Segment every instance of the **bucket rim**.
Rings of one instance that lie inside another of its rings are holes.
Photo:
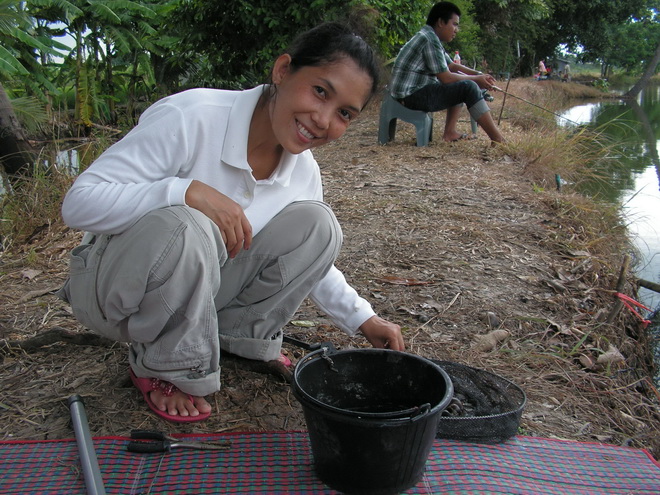
[[[323,347],[308,354],[298,361],[294,369],[292,379],[293,391],[300,402],[308,402],[315,406],[343,416],[362,419],[387,420],[414,421],[419,418],[445,410],[454,395],[453,384],[449,375],[444,369],[432,360],[412,353],[387,349],[372,348],[337,350],[333,348]],[[406,358],[412,358],[425,364],[439,372],[445,385],[445,392],[441,400],[434,406],[428,403],[403,410],[387,412],[375,412],[353,411],[330,405],[317,399],[304,390],[299,384],[298,378],[301,371],[308,363],[315,359],[327,359],[339,354],[348,354],[351,353],[376,353],[380,354],[387,353],[394,353]]]

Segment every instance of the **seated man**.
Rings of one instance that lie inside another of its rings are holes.
[[[493,77],[453,62],[446,52],[441,42],[451,41],[457,35],[461,12],[457,6],[449,2],[439,2],[431,9],[425,26],[410,39],[400,50],[394,65],[390,87],[391,96],[410,109],[431,112],[447,109],[447,117],[443,137],[444,141],[455,141],[468,136],[458,132],[456,128],[463,102],[467,105],[470,115],[484,130],[493,142],[503,142],[503,137],[493,120],[488,106],[484,99],[482,89],[491,89],[496,81]]]

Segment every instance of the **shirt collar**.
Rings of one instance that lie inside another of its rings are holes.
[[[238,92],[230,111],[221,160],[225,163],[236,168],[252,171],[247,161],[247,143],[251,119],[262,92],[268,89],[263,85],[251,89]],[[267,181],[276,182],[284,186],[288,185],[298,157],[284,150],[279,166]]]
[[[421,29],[421,31],[425,31],[429,33],[431,33],[437,36],[433,27],[427,24],[425,24]]]

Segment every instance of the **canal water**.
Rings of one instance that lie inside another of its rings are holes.
[[[564,126],[586,125],[605,135],[615,158],[598,170],[605,179],[589,184],[587,192],[606,201],[620,205],[634,244],[640,256],[633,270],[639,278],[660,284],[660,160],[658,152],[660,145],[660,84],[653,84],[646,88],[635,101],[610,100],[577,105],[560,113],[563,118],[558,118],[558,124]],[[641,303],[660,314],[660,294],[641,287],[638,295]],[[656,339],[656,363],[660,364],[660,325],[656,319],[655,324],[650,330]],[[642,310],[641,314],[648,318],[652,314]]]

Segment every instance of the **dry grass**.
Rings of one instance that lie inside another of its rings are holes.
[[[409,351],[431,358],[456,361],[495,372],[521,385],[529,398],[521,426],[521,434],[605,442],[649,449],[656,457],[660,455],[660,411],[658,395],[649,378],[651,371],[649,350],[636,320],[627,311],[618,314],[607,324],[622,257],[630,249],[616,210],[577,195],[568,186],[561,191],[537,187],[529,159],[512,144],[507,149],[492,149],[482,133],[479,140],[448,143],[435,141],[425,148],[414,147],[414,130],[400,124],[395,142],[380,147],[377,143],[377,103],[337,142],[317,152],[328,200],[344,229],[344,246],[337,264],[355,288],[374,305],[378,313],[402,326]],[[0,438],[70,438],[66,405],[67,394],[78,393],[85,397],[92,434],[125,434],[132,427],[171,429],[147,411],[137,392],[128,385],[126,351],[122,346],[99,343],[78,344],[62,341],[29,347],[30,340],[59,327],[86,336],[67,306],[49,293],[65,279],[67,252],[80,237],[57,224],[37,234],[21,252],[0,252],[0,337],[9,343],[0,353],[0,406],[4,410]],[[176,426],[182,432],[305,428],[301,410],[283,381],[236,368],[232,362],[223,362],[223,389],[210,398],[217,412],[204,424]],[[363,338],[351,339],[337,331],[329,320],[310,304],[303,305],[295,319],[313,321],[314,328],[286,327],[285,332],[306,342],[332,341],[339,349],[367,345]],[[526,105],[507,101],[501,128],[511,143],[520,135],[537,140],[538,130],[524,131],[513,117],[528,112]],[[482,350],[476,342],[496,328],[509,334],[491,350]],[[620,351],[625,361],[597,363],[612,345]],[[442,136],[443,117],[437,114],[434,135]],[[635,296],[635,282],[629,277],[623,291]],[[26,252],[35,252],[36,263],[27,271]],[[294,362],[302,351],[286,347]]]
[[[561,128],[557,129],[548,129],[543,132],[522,134],[512,137],[507,144],[506,149],[517,162],[522,164],[526,176],[544,188],[557,188],[557,180],[564,182],[575,183],[588,179],[593,179],[594,173],[590,167],[597,161],[604,159],[607,155],[607,148],[599,140],[599,136],[592,132],[583,128],[575,131]]]
[[[59,221],[61,203],[66,192],[73,180],[70,176],[62,173],[53,167],[45,169],[37,169],[32,176],[15,179],[11,186],[10,193],[0,197],[0,211],[2,220],[0,224],[0,236],[3,250],[20,250],[25,244],[30,244],[31,238]]]
[[[602,135],[585,127],[557,127],[556,122],[561,109],[571,105],[575,99],[602,98],[603,93],[592,87],[578,84],[570,84],[552,81],[514,80],[505,90],[521,99],[501,97],[501,103],[504,107],[508,123],[513,127],[524,131],[510,136],[505,150],[515,160],[522,165],[526,176],[540,187],[553,189],[557,187],[556,181],[575,183],[595,178],[590,166],[609,157],[610,147]],[[493,113],[501,113],[501,107]]]
[[[31,243],[31,238],[44,229],[60,222],[60,209],[63,198],[74,180],[70,170],[77,168],[83,170],[97,158],[113,141],[112,136],[119,136],[118,132],[105,129],[101,129],[88,138],[67,140],[55,140],[42,148],[30,173],[20,177],[13,177],[10,181],[3,175],[5,190],[9,192],[0,197],[0,238],[3,250],[21,250],[23,246]],[[65,144],[70,146],[65,150],[61,149]]]

